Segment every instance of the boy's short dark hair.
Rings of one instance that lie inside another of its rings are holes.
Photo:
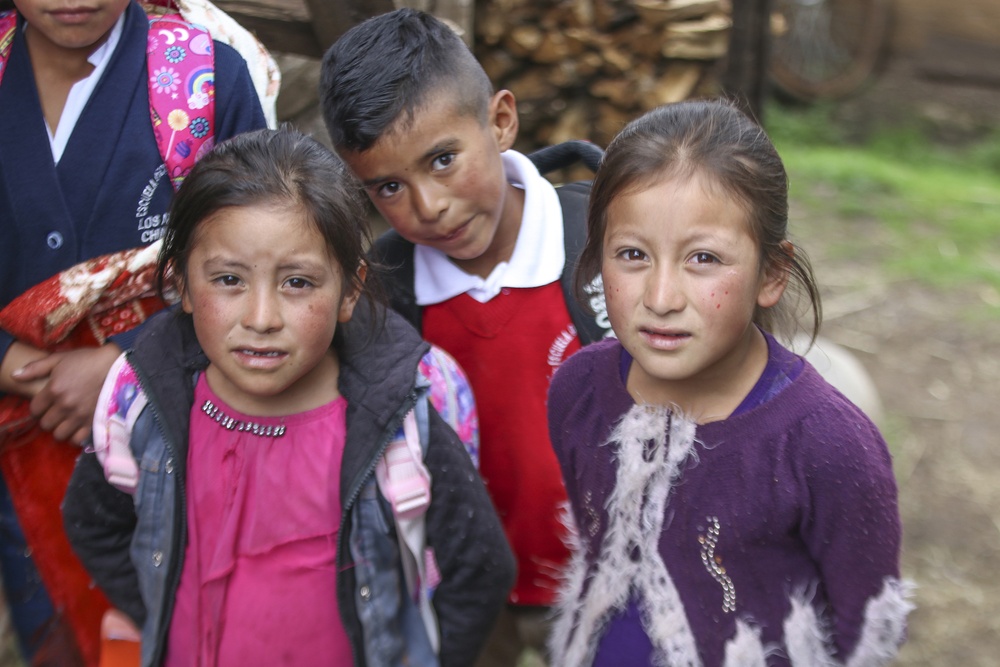
[[[362,152],[372,147],[405,114],[410,121],[415,112],[435,95],[452,94],[459,113],[473,115],[486,122],[492,86],[485,72],[468,47],[447,24],[421,11],[405,8],[368,19],[348,31],[333,44],[323,58],[320,85],[320,96],[325,123],[335,148]]]

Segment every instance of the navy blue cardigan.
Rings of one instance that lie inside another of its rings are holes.
[[[3,241],[0,245],[0,308],[32,286],[85,259],[154,242],[164,231],[172,192],[153,133],[149,112],[146,56],[148,20],[135,1],[126,8],[124,28],[120,42],[77,123],[58,166],[54,164],[23,31],[18,28],[0,88],[0,225]],[[265,127],[265,121],[244,60],[231,48],[216,41],[216,140],[220,141],[245,131]],[[0,331],[0,359],[14,339],[6,332]]]

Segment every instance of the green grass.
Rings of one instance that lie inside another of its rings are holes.
[[[765,113],[766,126],[785,163],[791,179],[791,196],[810,218],[828,219],[832,216],[865,223],[863,227],[851,227],[856,232],[863,230],[893,250],[883,254],[884,268],[895,278],[916,280],[936,287],[951,288],[978,285],[1000,290],[1000,131],[991,132],[964,146],[945,145],[932,140],[929,133],[917,125],[876,129],[863,139],[851,136],[854,128],[837,122],[833,108],[788,109],[774,104]],[[861,233],[845,240],[835,252],[857,252],[866,235]]]

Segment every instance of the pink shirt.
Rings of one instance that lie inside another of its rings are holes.
[[[336,542],[340,524],[339,477],[345,438],[346,400],[342,397],[308,412],[279,417],[253,417],[231,410],[210,390],[203,374],[197,382],[191,415],[187,478],[188,541],[169,634],[165,663],[168,667],[249,665],[351,665],[352,650],[339,615],[336,600]],[[280,437],[257,435],[238,429],[240,423],[286,428]],[[208,400],[226,417],[237,421],[230,431],[202,410]]]

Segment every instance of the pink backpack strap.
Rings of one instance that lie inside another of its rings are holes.
[[[197,160],[210,150],[214,144],[215,129],[214,48],[211,36],[205,28],[185,21],[177,14],[151,15],[147,43],[147,63],[149,78],[149,99],[151,120],[159,149],[174,189],[178,188]]]
[[[402,426],[388,446],[385,454],[377,465],[376,474],[380,488],[391,504],[397,518],[412,519],[423,514],[430,502],[430,475],[423,463],[428,424],[426,406],[418,405],[406,415]],[[431,346],[431,350],[418,363],[418,376],[428,388],[427,398],[432,406],[456,432],[474,464],[478,466],[479,429],[477,412],[470,385],[464,372],[453,357],[437,346]]]
[[[123,352],[116,360],[110,369],[98,398],[92,433],[93,450],[102,466],[108,482],[120,490],[130,494],[134,493],[138,484],[139,470],[131,449],[131,433],[136,420],[147,403],[146,394],[142,391],[137,375]]]
[[[8,60],[17,25],[17,13],[13,10],[0,13],[0,82],[6,69],[6,64]]]
[[[403,423],[376,466],[376,475],[380,489],[390,503],[397,518],[412,519],[423,514],[430,502],[430,475],[423,463],[427,424],[426,407],[418,405],[405,416]],[[431,405],[456,432],[473,462],[477,466],[479,437],[478,416],[468,380],[457,361],[441,348],[433,346],[418,364],[418,375],[428,387],[427,397]]]
[[[423,461],[423,451],[415,412],[412,410],[406,414],[401,429],[387,447],[384,455],[378,462],[376,468],[376,477],[383,494],[393,507],[394,516],[401,519],[412,519],[424,513],[430,502],[430,475]]]
[[[160,16],[149,16],[150,26],[147,38],[147,57],[150,116],[160,153],[174,188],[178,187],[198,159],[212,148],[215,134],[214,47],[211,36],[205,28],[185,21],[176,13]],[[16,10],[0,13],[0,82],[5,71],[17,25]]]
[[[375,471],[378,487],[392,508],[398,535],[402,565],[408,591],[419,608],[428,637],[435,652],[440,649],[440,637],[436,616],[430,599],[441,578],[433,550],[426,542],[425,514],[431,502],[431,476],[424,462],[429,430],[429,405],[433,407],[456,432],[473,461],[477,465],[479,436],[478,418],[471,390],[464,372],[455,360],[442,349],[433,347],[420,361],[418,367],[418,383],[428,387],[427,400],[416,404],[406,415],[394,438],[390,441],[382,458],[377,462]]]

